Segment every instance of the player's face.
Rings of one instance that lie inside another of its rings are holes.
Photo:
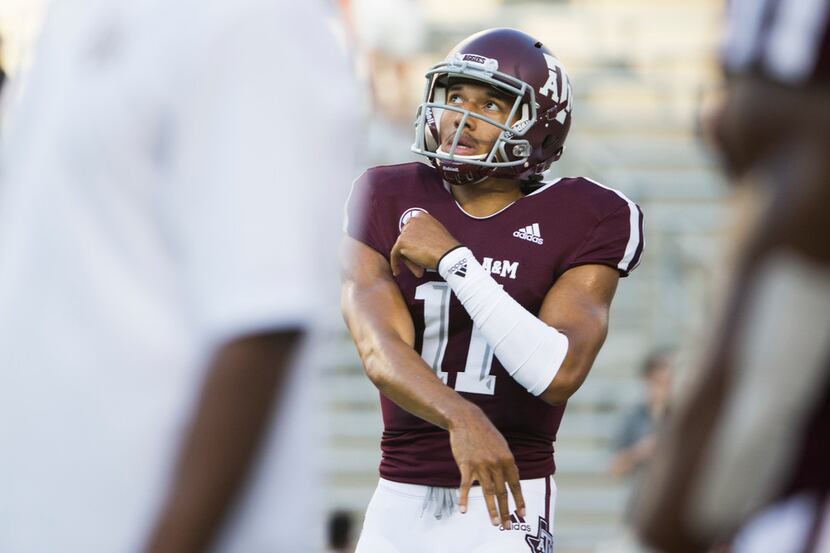
[[[513,99],[488,86],[472,82],[460,82],[451,85],[447,92],[447,104],[482,115],[501,123],[505,123],[513,105]],[[501,129],[480,119],[468,117],[455,153],[459,155],[468,156],[488,154],[500,133]],[[439,124],[439,135],[443,151],[449,152],[462,119],[463,113],[448,110],[443,112]]]

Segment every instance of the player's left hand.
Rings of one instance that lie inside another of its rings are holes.
[[[446,252],[460,244],[447,230],[440,222],[426,212],[416,212],[404,226],[390,253],[390,263],[393,275],[397,277],[400,273],[400,261],[404,263],[417,278],[422,277],[425,269],[436,269],[439,261]]]

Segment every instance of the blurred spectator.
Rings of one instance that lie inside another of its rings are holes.
[[[314,370],[299,353],[301,336],[310,339],[327,276],[326,259],[334,259],[338,217],[351,175],[354,116],[355,89],[345,55],[325,25],[331,16],[319,1],[69,0],[52,3],[23,94],[10,111],[0,147],[0,388],[0,552],[202,553],[274,551],[316,553],[324,547],[324,522],[317,490]]]
[[[1,96],[5,84],[6,78],[6,73],[4,67],[5,62],[3,52],[3,43],[2,36],[0,36],[0,94]]]
[[[674,348],[660,348],[648,355],[642,367],[641,376],[644,386],[644,399],[625,415],[614,442],[615,452],[610,462],[609,471],[616,478],[628,477],[631,495],[627,502],[629,506],[635,501],[643,471],[652,460],[655,453],[658,435],[668,410],[669,406],[676,355]],[[615,537],[599,542],[594,549],[594,553],[642,553],[630,526],[631,519],[630,509],[626,508],[622,518],[624,525]]]
[[[419,87],[412,87],[412,59],[419,55],[424,47],[425,27],[419,2],[415,0],[347,0],[351,11],[351,18],[360,52],[364,55],[373,103],[389,120],[411,126],[415,109],[421,91]]]
[[[346,511],[336,511],[330,514],[328,524],[328,548],[326,553],[351,553],[353,550],[353,531],[354,521],[352,515]]]
[[[634,407],[626,415],[615,442],[615,454],[611,461],[610,472],[618,477],[634,474],[643,468],[653,456],[657,434],[667,410],[670,395],[674,360],[674,349],[661,349],[651,354],[644,364],[641,375],[645,385],[645,401]]]
[[[415,156],[408,151],[414,140],[413,123],[423,86],[422,73],[418,58],[425,48],[426,28],[421,3],[417,0],[340,0],[340,4],[348,15],[349,29],[356,48],[359,71],[367,83],[369,93],[365,107],[370,113],[367,132],[366,158],[360,161],[366,165],[371,165],[414,160]]]

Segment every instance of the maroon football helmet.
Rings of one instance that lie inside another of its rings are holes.
[[[572,98],[570,81],[562,65],[541,42],[522,32],[507,27],[482,31],[469,37],[456,46],[444,61],[427,71],[424,98],[416,117],[416,138],[411,151],[428,157],[446,181],[455,184],[473,183],[494,176],[530,181],[540,181],[543,173],[563,154],[565,140],[571,124]],[[505,123],[501,123],[484,115],[447,103],[447,90],[451,81],[456,79],[483,82],[514,99],[511,111]],[[468,118],[479,119],[502,130],[488,154],[469,156],[455,154]],[[462,114],[450,151],[442,150],[438,129],[439,119],[449,111]]]

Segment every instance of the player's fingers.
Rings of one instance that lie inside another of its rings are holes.
[[[500,523],[496,502],[494,486],[489,473],[486,470],[477,476],[480,483],[491,522],[494,526],[498,526]]]
[[[495,469],[492,474],[495,496],[499,513],[499,518],[502,526],[506,529],[510,529],[510,522],[509,518],[510,514],[508,502],[508,493],[504,477],[499,469]]]
[[[404,257],[402,259],[404,263],[409,269],[417,278],[421,278],[424,274],[424,270],[422,267],[411,261],[408,258]]]
[[[462,514],[467,512],[468,504],[468,494],[473,482],[469,469],[465,466],[460,467],[461,477],[461,481],[459,491],[459,501],[458,499],[459,510]]]
[[[514,463],[508,471],[508,478],[507,483],[513,496],[516,507],[516,511],[520,517],[524,518],[526,515],[526,507],[521,488],[519,473],[517,468]]]
[[[399,268],[401,257],[400,248],[400,244],[399,240],[394,243],[392,250],[390,252],[390,265],[392,272],[393,276],[398,276],[400,271],[399,272]]]

